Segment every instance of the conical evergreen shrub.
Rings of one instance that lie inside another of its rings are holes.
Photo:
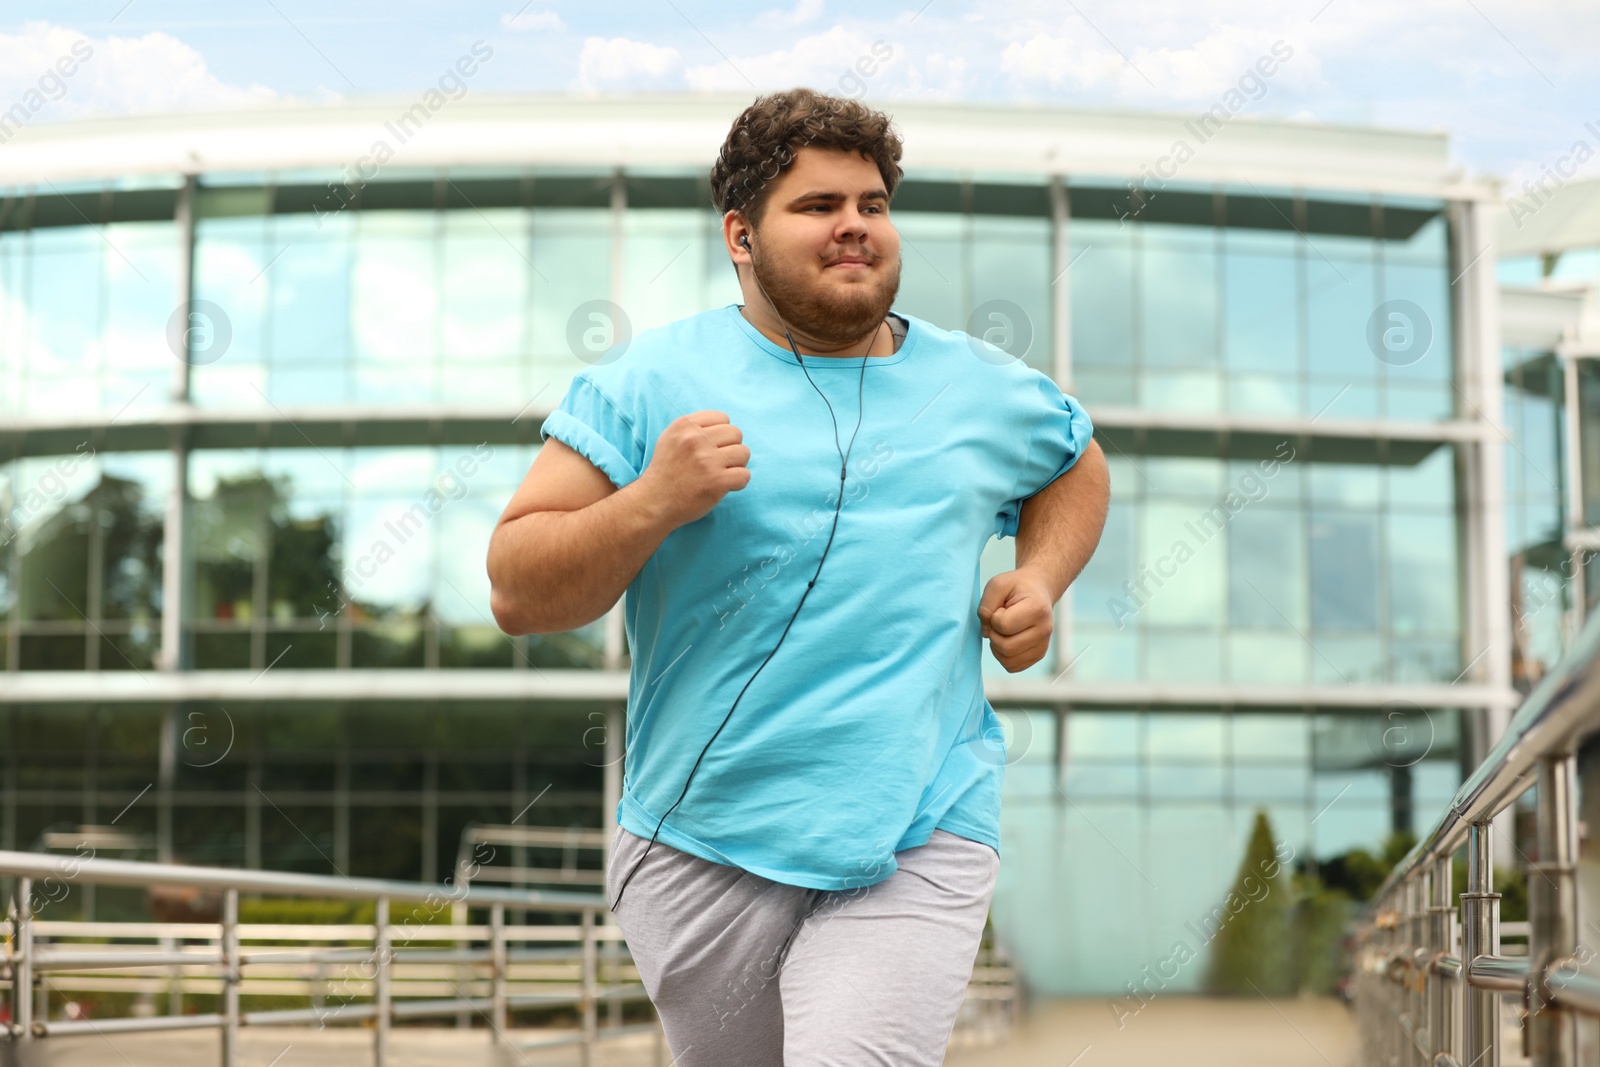
[[[1247,848],[1230,892],[1206,925],[1211,951],[1205,986],[1208,993],[1223,995],[1279,995],[1293,992],[1292,947],[1293,943],[1291,879],[1282,862],[1293,854],[1279,858],[1266,812],[1258,811]]]

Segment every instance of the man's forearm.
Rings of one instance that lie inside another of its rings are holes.
[[[636,482],[578,511],[539,511],[499,525],[491,539],[488,566],[491,583],[491,609],[502,630],[512,634],[561,632],[588,624],[610,609],[673,528],[644,487]]]
[[[1091,557],[1103,530],[1109,502],[1109,475],[1104,455],[1097,442],[1091,441],[1074,465],[1045,488],[1022,503],[1016,540],[1016,568],[1037,571],[1053,592],[1052,602],[1058,600]]]

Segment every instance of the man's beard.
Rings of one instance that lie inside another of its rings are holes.
[[[882,262],[872,270],[879,276],[873,283],[842,286],[836,291],[812,284],[802,270],[786,271],[769,263],[765,256],[752,255],[751,261],[755,276],[764,294],[786,327],[797,330],[814,339],[829,344],[846,344],[860,339],[873,331],[884,321],[898,291],[901,264],[899,259],[891,263]]]

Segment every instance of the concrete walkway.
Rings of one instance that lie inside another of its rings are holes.
[[[979,1048],[952,1048],[947,1067],[1213,1067],[1354,1067],[1354,1019],[1342,1003],[1331,1000],[1222,1000],[1173,996],[1157,998],[1136,1015],[1125,1017],[1120,1031],[1104,1000],[1041,1002],[1009,1043]],[[48,1039],[33,1046],[33,1055],[17,1067],[216,1067],[220,1043],[214,1031],[161,1034]],[[578,1064],[577,1050],[570,1048],[507,1055],[490,1045],[486,1030],[396,1028],[391,1039],[390,1067],[555,1067]],[[323,1030],[259,1027],[243,1031],[241,1067],[363,1067],[371,1063],[372,1031],[357,1028]],[[646,1034],[607,1043],[597,1067],[654,1067],[653,1040]],[[525,1030],[512,1037],[529,1040],[539,1035]]]
[[[1137,1015],[1123,1016],[1121,1029],[1104,999],[1038,1003],[1010,1042],[984,1049],[952,1049],[947,1059],[948,1067],[1162,1067],[1179,1063],[1186,1067],[1352,1067],[1356,1062],[1356,1029],[1353,1013],[1334,999],[1218,999],[1169,995],[1149,1002]]]

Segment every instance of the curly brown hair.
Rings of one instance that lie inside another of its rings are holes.
[[[742,112],[729,131],[710,173],[713,203],[722,215],[731,210],[741,211],[754,226],[759,223],[774,181],[792,165],[799,149],[809,146],[857,152],[876,164],[891,200],[904,172],[899,164],[902,153],[902,140],[888,116],[850,99],[819,93],[803,87],[761,96]]]

